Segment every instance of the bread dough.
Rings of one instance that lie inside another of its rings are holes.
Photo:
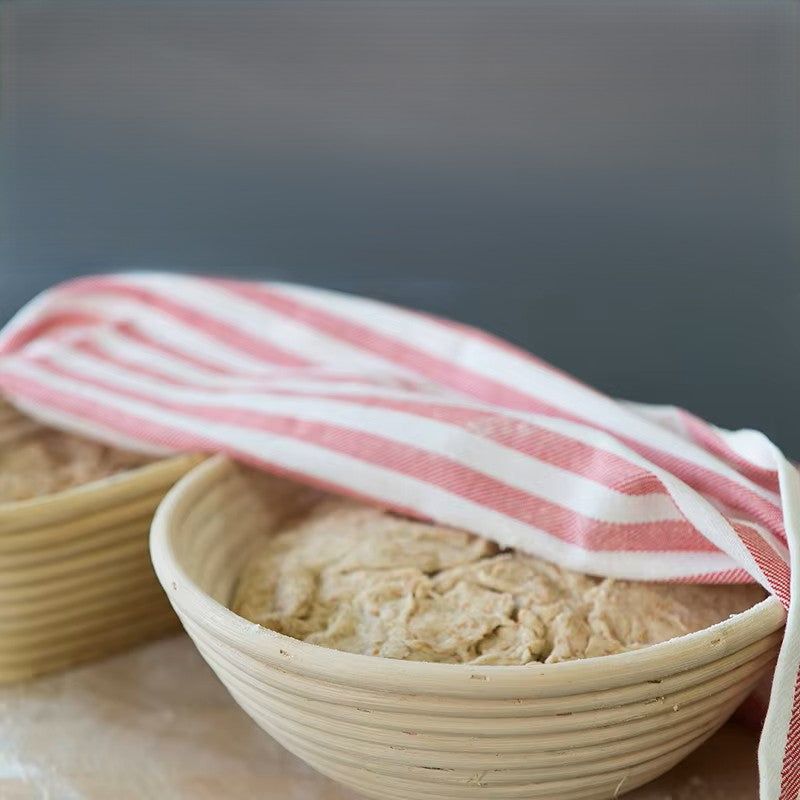
[[[12,434],[7,432],[0,440],[0,502],[11,502],[47,495],[96,480],[149,463],[153,458],[110,447],[88,439],[49,428],[29,420],[24,424],[16,424]]]
[[[260,625],[304,641],[345,651],[409,660],[497,665],[557,662],[634,650],[706,627],[745,610],[766,596],[757,585],[711,586],[631,582],[584,575],[519,552],[500,552],[496,544],[462,531],[413,521],[352,500],[335,499],[323,502],[305,518],[277,533],[244,569],[232,606],[233,611]]]

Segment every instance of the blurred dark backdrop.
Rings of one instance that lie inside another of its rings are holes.
[[[316,283],[414,305],[489,328],[611,393],[635,399],[680,404],[727,427],[759,426],[794,456],[800,456],[800,269],[798,167],[798,5],[794,2],[675,2],[358,2],[289,0],[257,3],[6,3],[2,5],[2,241],[0,252],[0,321],[50,283],[75,274],[135,267],[166,268]]]

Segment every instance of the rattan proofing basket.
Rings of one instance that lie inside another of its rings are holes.
[[[367,796],[387,800],[466,798],[612,798],[664,773],[718,729],[775,661],[785,613],[773,598],[704,631],[630,653],[549,665],[488,667],[410,662],[350,654],[301,642],[255,625],[226,609],[243,563],[281,521],[321,496],[317,492],[283,480],[247,470],[217,456],[196,468],[171,490],[156,513],[151,535],[151,552],[158,577],[197,648],[242,708],[268,733],[314,768]]]
[[[180,627],[154,575],[148,554],[148,534],[153,512],[171,485],[200,460],[197,456],[181,456],[164,460],[43,497],[21,501],[0,503],[0,683],[21,680],[103,656]],[[4,415],[5,425],[26,423],[9,412]]]

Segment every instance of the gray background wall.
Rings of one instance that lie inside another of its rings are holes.
[[[312,282],[427,308],[498,332],[616,396],[679,404],[729,427],[757,426],[800,457],[800,272],[798,234],[798,12],[794,2],[430,2],[289,2],[255,3],[5,3],[2,7],[2,241],[0,245],[0,322],[39,289],[70,275],[132,267],[166,268]]]

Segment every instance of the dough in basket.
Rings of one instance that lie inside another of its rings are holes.
[[[757,585],[710,586],[648,583],[605,579],[563,569],[543,560],[514,551],[500,552],[495,544],[462,531],[413,521],[349,499],[330,499],[297,522],[276,533],[243,571],[231,609],[253,622],[301,640],[349,652],[410,660],[498,665],[556,662],[633,650],[709,626],[750,607],[766,596]]]
[[[7,406],[0,403],[0,503],[18,501],[47,495],[131,469],[152,461],[150,457],[110,447],[82,437],[49,428],[24,417]]]

